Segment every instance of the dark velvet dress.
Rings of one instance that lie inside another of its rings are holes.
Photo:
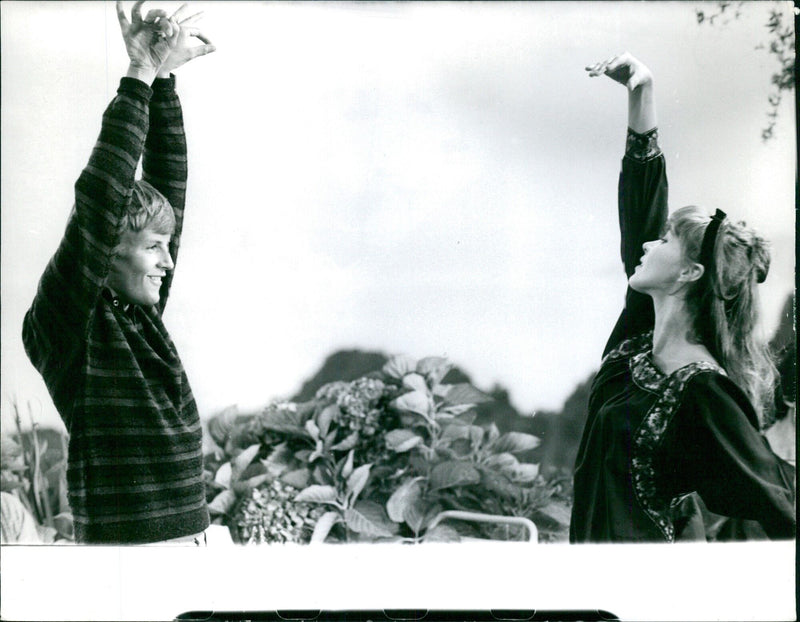
[[[590,392],[588,416],[576,460],[574,479],[574,502],[570,531],[570,542],[667,542],[705,538],[701,515],[697,510],[697,494],[712,513],[758,521],[768,536],[775,539],[793,538],[796,531],[793,481],[758,430],[757,415],[743,391],[718,366],[703,362],[691,363],[666,376],[652,362],[652,332],[654,316],[651,298],[628,289],[625,307],[611,335]],[[664,158],[658,146],[656,129],[642,136],[629,130],[619,183],[619,215],[622,238],[621,251],[626,272],[630,277],[642,254],[642,243],[660,237],[667,218],[667,182]]]

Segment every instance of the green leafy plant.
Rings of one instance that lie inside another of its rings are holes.
[[[28,403],[28,414],[30,421],[30,429],[24,432],[19,405],[15,399],[12,403],[15,416],[16,434],[2,436],[2,464],[0,486],[3,492],[14,494],[35,520],[41,541],[47,543],[73,540],[73,522],[67,499],[66,465],[67,455],[67,438],[63,433],[52,430],[41,430],[32,413],[32,406]],[[52,447],[45,434],[52,440],[57,439],[57,446]]]
[[[240,453],[250,460],[250,476],[266,478],[257,484],[296,488],[297,492],[288,505],[282,497],[283,514],[301,511],[304,528],[290,541],[331,542],[392,541],[452,541],[467,537],[514,538],[513,530],[525,521],[503,520],[499,518],[522,517],[526,511],[538,512],[555,502],[553,491],[538,474],[538,466],[520,460],[517,456],[539,445],[538,437],[518,432],[500,433],[495,425],[475,426],[475,407],[491,398],[468,384],[443,382],[452,365],[445,358],[431,357],[417,361],[407,357],[394,357],[379,372],[348,382],[332,382],[320,388],[313,399],[304,403],[274,402],[258,415],[225,427],[210,422],[209,428],[224,429],[227,445],[234,436],[260,441]],[[245,486],[241,477],[226,481],[227,468],[214,477],[216,492],[210,505],[234,532],[243,526],[233,510],[247,498],[252,505],[253,482]],[[306,528],[313,519],[314,526],[310,536]],[[444,516],[460,519],[456,522],[442,520]],[[231,412],[221,414],[231,423]],[[231,466],[230,473],[245,472]],[[259,467],[252,471],[257,454]]]

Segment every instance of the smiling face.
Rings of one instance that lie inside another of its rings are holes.
[[[681,241],[671,229],[662,238],[643,244],[644,254],[629,281],[631,288],[638,292],[652,295],[657,293],[674,294],[687,282],[695,280],[702,274],[702,268],[687,259]]]
[[[169,250],[170,235],[156,232],[149,228],[138,231],[127,230],[122,237],[108,276],[107,284],[120,298],[124,303],[151,306],[159,302],[162,280],[174,266]]]

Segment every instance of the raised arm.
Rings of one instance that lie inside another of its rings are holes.
[[[135,172],[149,128],[149,104],[152,94],[150,85],[163,61],[177,42],[178,29],[167,21],[159,25],[141,16],[141,1],[133,6],[131,22],[121,14],[120,24],[131,61],[126,76],[122,78],[116,95],[105,111],[98,140],[85,167],[75,185],[75,204],[59,246],[42,275],[35,298],[23,322],[23,342],[31,361],[49,382],[62,385],[53,395],[69,396],[74,387],[70,387],[70,366],[78,353],[85,347],[88,331],[120,237],[122,217],[131,198]],[[70,404],[55,404],[60,410]]]
[[[646,66],[627,53],[587,67],[590,76],[606,75],[628,89],[628,128],[625,153],[623,157],[618,189],[619,220],[621,235],[621,256],[626,275],[631,276],[643,253],[643,243],[660,237],[667,218],[667,183],[665,161],[658,142],[658,137],[653,75]],[[614,328],[604,350],[604,355],[622,341],[652,328],[654,320],[652,302],[648,296],[634,291],[629,287],[626,296],[625,307]]]
[[[169,249],[172,261],[176,264],[184,218],[187,172],[187,151],[181,104],[175,89],[175,77],[171,72],[190,60],[214,51],[214,47],[195,25],[202,13],[184,17],[188,6],[184,4],[170,17],[170,21],[178,25],[179,31],[175,46],[158,71],[158,76],[153,83],[153,96],[150,103],[149,114],[150,127],[145,144],[143,158],[143,178],[166,197],[173,209],[175,217],[175,229],[170,241]],[[174,271],[169,271],[163,280],[160,293],[159,311],[164,311],[173,277]],[[204,45],[190,46],[193,37],[202,41]]]

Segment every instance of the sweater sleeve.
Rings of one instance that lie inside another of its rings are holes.
[[[624,155],[618,185],[618,204],[621,239],[620,249],[622,261],[627,278],[632,275],[643,253],[642,244],[660,237],[667,220],[667,203],[668,189],[665,160],[658,143],[658,130],[654,129],[641,135],[628,128],[625,157]],[[625,300],[625,306],[606,344],[604,355],[625,340],[650,330],[655,322],[652,301],[649,296],[636,292],[628,287]]]
[[[743,392],[726,376],[707,373],[696,376],[687,388],[682,406],[677,413],[670,439],[666,439],[666,469],[671,471],[679,487],[697,491],[710,511],[729,517],[758,521],[771,539],[794,538],[796,530],[794,481],[793,469],[771,451],[766,440],[755,428],[756,414]]]
[[[23,341],[28,356],[50,386],[70,383],[69,365],[79,351],[85,348],[89,328],[121,234],[122,217],[131,198],[135,174],[148,129],[148,104],[153,92],[149,86],[135,79],[123,77],[116,95],[104,112],[100,134],[87,164],[75,184],[75,205],[69,217],[63,238],[41,277],[34,300],[23,321]]]
[[[150,129],[144,147],[143,164],[143,179],[152,185],[167,198],[173,209],[176,223],[175,230],[171,238],[169,248],[173,261],[176,265],[183,224],[187,174],[187,151],[181,104],[175,89],[175,76],[164,79],[156,79],[153,84],[153,96],[150,103],[149,114]],[[163,312],[172,282],[174,271],[169,271],[163,280],[160,293],[159,312]]]

